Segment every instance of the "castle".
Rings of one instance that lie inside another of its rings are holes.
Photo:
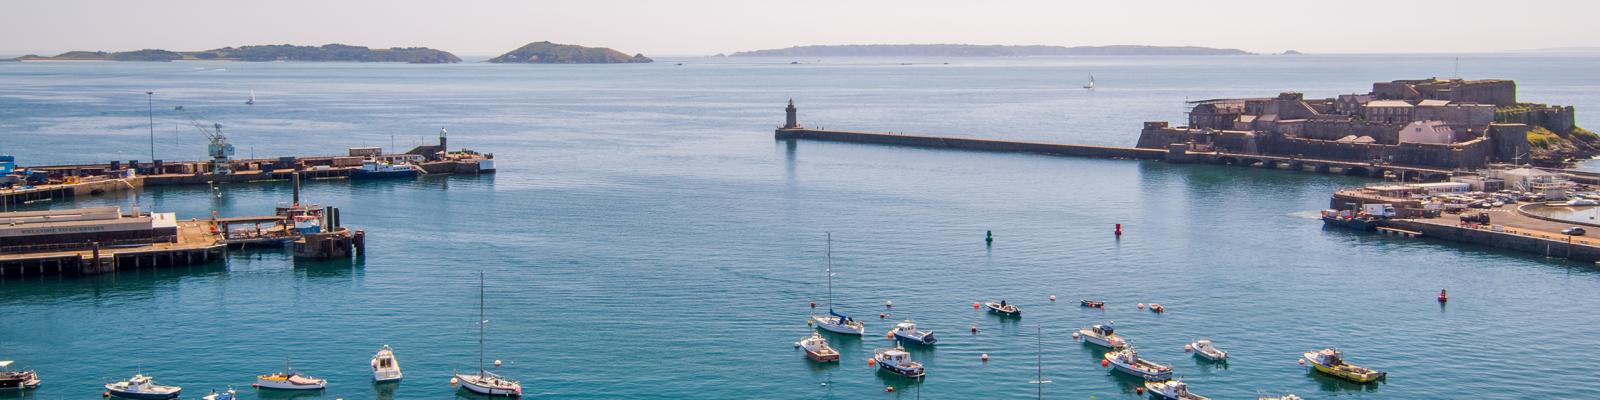
[[[1193,102],[1186,127],[1172,127],[1165,121],[1146,122],[1136,147],[1152,149],[1169,149],[1175,144],[1185,144],[1190,151],[1209,151],[1379,163],[1450,169],[1480,169],[1491,163],[1527,163],[1529,151],[1528,132],[1536,125],[1565,135],[1575,127],[1574,108],[1517,102],[1515,81],[1507,80],[1427,79],[1374,83],[1371,92],[1308,100],[1300,93],[1287,92],[1268,98],[1213,99]]]

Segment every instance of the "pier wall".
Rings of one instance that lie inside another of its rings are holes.
[[[1058,144],[981,139],[891,134],[793,128],[791,129],[778,129],[775,133],[775,138],[782,140],[801,139],[840,142],[902,146],[928,148],[1004,152],[1018,152],[1081,157],[1133,159],[1150,160],[1164,160],[1168,150]]]
[[[1388,220],[1383,225],[1388,227],[1420,232],[1429,237],[1470,244],[1499,248],[1579,261],[1590,262],[1600,261],[1600,247],[1570,243],[1555,236],[1543,237],[1528,233],[1520,233],[1497,232],[1490,229],[1477,228],[1409,220]]]

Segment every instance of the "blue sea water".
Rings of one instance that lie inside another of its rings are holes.
[[[488,355],[533,398],[1011,398],[1035,395],[1035,330],[1042,330],[1046,398],[1136,399],[1137,381],[1099,367],[1100,352],[1070,339],[1076,328],[1111,321],[1148,358],[1170,364],[1195,392],[1219,399],[1294,392],[1306,398],[1596,398],[1592,352],[1600,343],[1600,271],[1595,266],[1427,240],[1399,239],[1324,229],[1315,217],[1334,188],[1367,182],[1356,178],[1253,169],[772,140],[785,101],[794,98],[803,124],[828,128],[944,134],[1119,146],[1132,145],[1143,120],[1183,120],[1184,100],[1302,91],[1313,98],[1368,90],[1372,81],[1452,75],[1454,56],[1335,56],[821,59],[684,58],[643,65],[566,66],[267,63],[0,63],[0,151],[30,165],[150,158],[152,109],[157,159],[202,159],[206,142],[171,109],[180,104],[222,125],[243,156],[334,154],[359,145],[406,149],[449,129],[450,145],[495,153],[500,171],[495,175],[428,177],[408,182],[308,182],[305,199],[343,208],[345,222],[369,232],[369,255],[357,261],[298,262],[281,250],[248,250],[213,265],[97,276],[0,279],[0,357],[40,371],[45,384],[22,398],[82,400],[139,371],[184,388],[188,398],[231,385],[254,399],[253,375],[292,366],[332,382],[316,399],[435,399],[458,395],[448,383],[450,372],[477,369],[477,273],[487,274]],[[1598,58],[1463,55],[1460,75],[1517,79],[1522,100],[1578,106],[1580,125],[1600,127]],[[286,185],[236,184],[215,198],[207,188],[153,188],[139,194],[141,206],[190,218],[265,214],[290,195]],[[835,306],[868,322],[864,339],[833,338],[844,358],[837,366],[808,363],[791,343],[808,334],[809,301],[825,307],[824,236],[832,232]],[[912,319],[941,338],[936,348],[912,350],[930,371],[920,384],[874,372],[865,361],[900,319]],[[1308,373],[1295,362],[1301,352],[1339,346],[1353,362],[1390,372],[1386,383],[1362,386]],[[372,387],[367,360],[384,343],[394,347],[407,376],[398,386]],[[1197,362],[1182,347],[1196,337],[1209,337],[1233,355],[1226,367]],[[1024,308],[1024,318],[1010,322],[973,311],[971,302],[1003,298]],[[111,196],[33,206],[54,208],[126,204],[126,198]],[[1105,311],[1079,308],[1080,297],[1107,300]],[[1160,316],[1133,306],[1151,301],[1167,306]],[[1440,287],[1453,295],[1448,307],[1433,301]],[[1092,72],[1099,90],[1079,89]]]

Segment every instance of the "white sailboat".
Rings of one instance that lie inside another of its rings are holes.
[[[1029,382],[1037,387],[1038,398],[1042,400],[1043,398],[1042,393],[1043,385],[1051,383],[1053,381],[1044,380],[1042,377],[1042,327],[1036,327],[1036,379]]]
[[[1089,75],[1088,81],[1083,87],[1084,89],[1093,91],[1095,87],[1095,80],[1091,72]]]
[[[522,392],[520,382],[508,379],[487,371],[484,367],[484,332],[487,321],[484,314],[484,286],[483,273],[480,271],[480,360],[479,371],[475,374],[466,374],[456,373],[452,379],[452,384],[458,383],[467,390],[478,394],[491,396],[520,397]]]
[[[840,334],[859,335],[864,335],[864,324],[834,310],[832,300],[831,279],[833,275],[831,268],[831,232],[828,236],[827,258],[828,306],[829,311],[827,315],[812,315],[810,320],[820,329]]]
[[[373,357],[371,363],[373,370],[373,377],[374,381],[379,383],[400,381],[403,375],[401,370],[390,346],[384,345],[380,349]]]
[[[249,99],[244,103],[248,105],[252,105],[255,103],[256,97],[254,92],[253,89],[251,89]]]

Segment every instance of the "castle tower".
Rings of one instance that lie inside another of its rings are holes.
[[[782,129],[797,129],[801,127],[797,122],[797,110],[791,97],[785,110],[786,112],[786,122]]]

